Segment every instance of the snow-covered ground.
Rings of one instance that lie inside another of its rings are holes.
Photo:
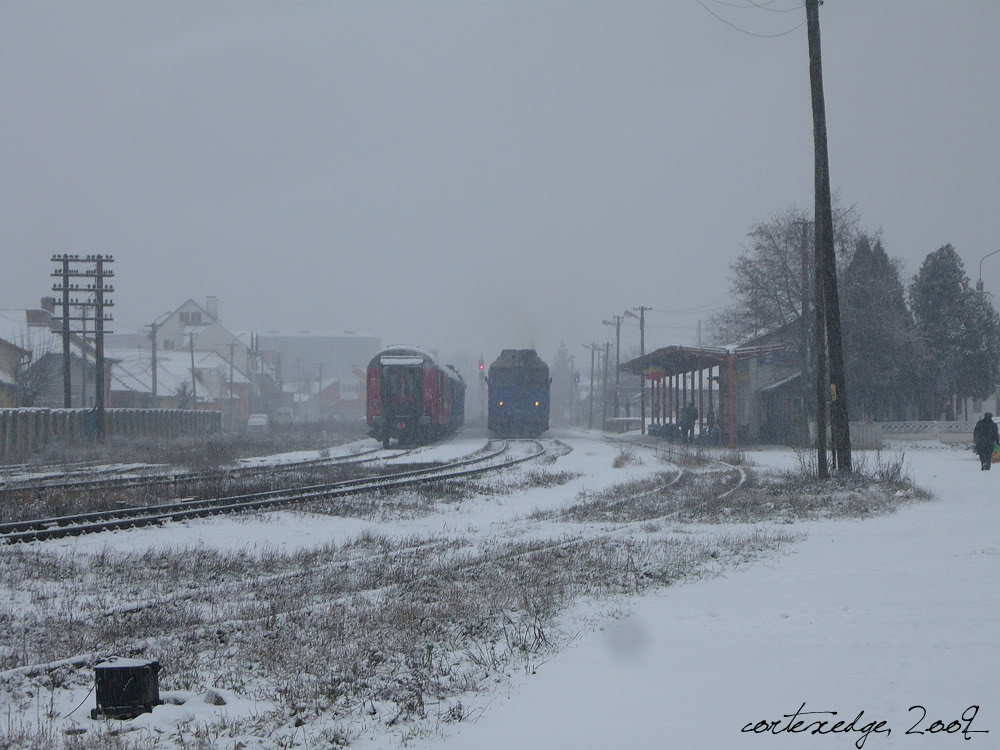
[[[96,554],[107,549],[123,552],[141,552],[166,546],[185,548],[195,547],[266,554],[276,550],[293,551],[328,543],[341,544],[362,534],[383,535],[396,540],[416,534],[464,534],[473,529],[486,536],[536,510],[557,509],[573,501],[578,493],[603,490],[623,481],[644,478],[664,468],[651,460],[614,470],[612,463],[619,450],[619,446],[589,437],[572,441],[575,448],[559,457],[553,468],[576,476],[556,491],[542,487],[525,489],[500,501],[490,496],[476,496],[459,505],[438,507],[435,512],[418,518],[374,520],[293,510],[243,516],[191,520],[170,525],[168,535],[161,529],[152,527],[66,538],[32,545],[37,548],[84,554]],[[488,441],[482,436],[461,434],[444,443],[421,447],[402,455],[393,450],[384,462],[393,466],[411,463],[448,462],[471,456],[485,447]],[[523,473],[528,467],[519,467],[501,477],[487,475],[481,480],[487,486],[507,482]],[[283,455],[288,460],[308,460],[310,451]],[[361,449],[372,447],[360,442]]]
[[[954,742],[967,730],[973,746],[989,747],[1000,732],[1000,690],[995,681],[1000,650],[995,640],[1000,612],[993,590],[1000,579],[998,476],[980,471],[971,452],[945,448],[923,451],[906,462],[915,482],[937,493],[936,501],[906,505],[895,513],[862,520],[773,520],[757,523],[571,520],[565,516],[625,485],[636,498],[675,483],[719,480],[714,496],[726,496],[746,472],[703,474],[704,468],[579,431],[552,434],[545,442],[551,458],[475,479],[454,498],[401,495],[402,512],[301,510],[183,522],[165,529],[120,531],[30,545],[35,550],[84,561],[121,553],[156,557],[169,547],[194,557],[209,551],[270,559],[275,554],[300,553],[361,538],[460,544],[478,553],[498,544],[567,539],[600,539],[616,548],[649,537],[688,539],[710,545],[753,531],[791,535],[801,540],[772,555],[734,566],[710,563],[709,576],[672,586],[643,588],[645,595],[576,599],[561,616],[552,649],[517,668],[500,668],[493,677],[461,696],[462,712],[421,722],[397,721],[382,702],[356,714],[349,727],[355,747],[530,748],[736,748],[748,746],[905,747]],[[249,747],[331,747],[331,727],[312,720],[300,731],[294,720],[268,740],[252,734],[253,720],[276,706],[223,689],[224,707],[203,701],[203,684],[169,694],[179,705],[164,706],[123,726],[140,728],[168,748],[191,739],[191,727],[230,718],[230,738]],[[79,681],[45,693],[31,680],[0,690],[0,712],[23,710],[27,725],[46,714],[43,698],[60,717],[86,702],[67,723],[87,727],[87,683]],[[793,713],[804,703],[804,711],[837,711],[832,720],[886,721],[877,731],[815,736],[803,733],[757,736],[740,730]],[[485,438],[472,432],[390,461],[395,463],[455,460],[484,448]],[[770,449],[748,452],[757,473],[797,468],[800,458],[790,450]],[[0,614],[25,606],[15,581],[0,581],[0,601],[11,592]],[[906,735],[906,729],[927,730],[937,719],[952,725],[952,738]],[[117,603],[149,607],[156,597],[134,593]],[[199,593],[171,592],[157,607],[168,608]],[[337,449],[346,453],[371,447],[363,442]]]
[[[1000,747],[1000,596],[1000,476],[982,471],[971,452],[943,448],[924,451],[908,465],[914,480],[937,493],[937,501],[909,506],[894,514],[867,520],[831,521],[801,524],[808,537],[786,554],[715,579],[673,587],[637,601],[631,615],[584,636],[509,693],[493,698],[480,720],[461,724],[443,740],[414,745],[419,747],[496,749],[523,748],[736,748],[753,747],[894,748],[952,746],[960,737],[970,739],[969,747]],[[756,736],[743,730],[793,714],[803,703],[805,712],[838,712],[806,716],[798,734]],[[801,732],[811,720],[852,721],[863,710],[857,729],[884,721],[862,744],[864,732],[818,735]],[[788,468],[795,456],[788,451],[750,452],[753,461]],[[924,735],[938,719],[955,734]]]

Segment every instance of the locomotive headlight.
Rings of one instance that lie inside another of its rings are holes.
[[[534,403],[535,407],[539,407],[540,406],[540,402],[539,401],[535,401]]]
[[[498,403],[498,404],[501,408],[504,404],[504,403],[501,399]]]

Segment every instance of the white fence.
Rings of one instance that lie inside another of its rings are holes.
[[[850,422],[852,447],[860,449],[880,449],[886,440],[907,441],[935,441],[947,444],[956,444],[971,443],[975,421],[897,421],[893,422]],[[810,425],[810,443],[815,446],[816,426],[813,421]],[[830,433],[828,428],[828,445],[830,440]]]

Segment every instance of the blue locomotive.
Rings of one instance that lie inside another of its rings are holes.
[[[490,366],[487,379],[488,389],[488,429],[500,437],[536,437],[549,429],[550,385],[549,368],[533,349],[518,350],[505,348]]]

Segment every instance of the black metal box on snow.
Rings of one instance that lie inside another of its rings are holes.
[[[104,718],[109,719],[132,719],[143,713],[151,712],[154,706],[160,705],[158,678],[160,667],[158,660],[147,660],[112,657],[95,665],[96,708],[91,711],[92,719]]]

